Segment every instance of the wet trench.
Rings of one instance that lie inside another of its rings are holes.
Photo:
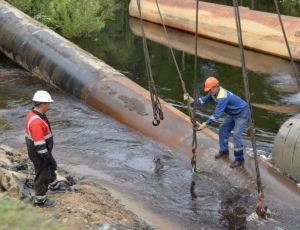
[[[55,102],[47,114],[52,124],[55,140],[54,154],[60,165],[81,176],[88,177],[103,185],[116,191],[131,202],[138,204],[144,208],[135,208],[136,214],[142,216],[156,227],[163,229],[281,229],[292,229],[300,223],[295,211],[279,201],[270,199],[270,205],[272,209],[272,219],[267,221],[259,221],[251,216],[255,208],[256,200],[256,191],[233,187],[224,176],[218,174],[212,169],[198,175],[192,175],[190,168],[189,161],[186,157],[179,154],[122,125],[103,114],[97,112],[68,95],[25,73],[4,59],[1,64],[0,79],[0,116],[1,126],[0,142],[16,147],[24,147],[23,123],[26,112],[31,106],[31,97],[34,91],[42,88],[49,91],[53,95]]]

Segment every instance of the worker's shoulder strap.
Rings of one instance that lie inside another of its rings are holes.
[[[227,98],[228,94],[227,90],[223,89],[225,88],[220,87],[217,97],[217,99],[223,99]]]

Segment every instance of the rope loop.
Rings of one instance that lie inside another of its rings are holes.
[[[160,124],[160,120],[156,119],[155,118],[152,122],[153,127],[154,126],[158,126]]]

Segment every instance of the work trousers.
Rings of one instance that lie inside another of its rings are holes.
[[[233,129],[233,134],[234,152],[235,160],[240,161],[244,161],[243,152],[243,148],[242,135],[248,123],[249,118],[249,114],[248,109],[241,113],[241,115],[235,116],[227,116],[222,124],[220,125],[219,130],[219,139],[220,151],[225,151],[223,152],[229,151],[228,144],[228,140],[231,132]]]
[[[38,196],[45,196],[48,189],[49,184],[57,179],[57,176],[55,172],[57,169],[57,164],[51,153],[50,152],[50,157],[46,160],[42,157],[33,149],[28,148],[28,154],[30,159],[33,163],[35,171],[34,188],[37,197]]]

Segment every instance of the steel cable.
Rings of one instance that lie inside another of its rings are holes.
[[[144,28],[142,17],[142,12],[140,2],[140,0],[136,0],[139,12],[141,29],[142,31],[143,48],[145,60],[146,69],[148,78],[148,86],[150,94],[151,104],[152,102],[153,116],[154,118],[152,124],[157,127],[160,123],[160,121],[164,119],[163,111],[162,110],[157,91],[153,77],[153,73],[152,72],[150,56],[145,33]]]
[[[262,197],[264,196],[263,191],[261,180],[260,172],[258,162],[257,153],[257,149],[255,137],[255,129],[253,119],[253,114],[251,106],[251,102],[249,86],[248,77],[245,60],[243,41],[240,18],[239,7],[237,0],[233,0],[233,4],[235,13],[235,17],[237,33],[240,52],[240,56],[242,68],[244,87],[245,91],[245,95],[250,112],[249,125],[250,134],[253,151],[254,155],[256,174],[257,187],[258,193],[262,195]]]

